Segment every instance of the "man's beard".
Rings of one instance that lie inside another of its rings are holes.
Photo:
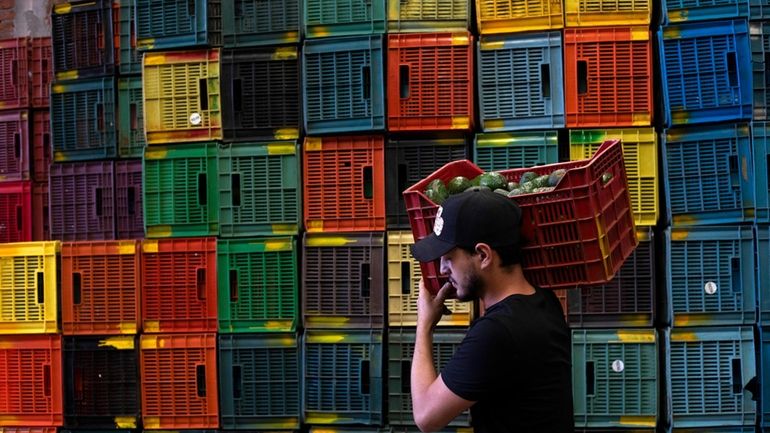
[[[463,293],[457,292],[457,299],[462,302],[467,302],[475,300],[480,298],[480,295],[483,288],[483,283],[480,277],[475,272],[469,276],[465,289]]]

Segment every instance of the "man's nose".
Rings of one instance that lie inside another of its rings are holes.
[[[442,256],[440,260],[440,264],[439,271],[441,275],[447,275],[450,273],[447,261]]]

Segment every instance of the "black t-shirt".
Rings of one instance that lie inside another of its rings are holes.
[[[552,290],[537,289],[534,295],[512,295],[487,309],[485,315],[475,320],[452,358],[441,372],[443,380],[449,389],[462,398],[476,402],[471,408],[474,431],[478,433],[569,433],[574,431],[571,371],[571,334],[565,322],[561,305]]]

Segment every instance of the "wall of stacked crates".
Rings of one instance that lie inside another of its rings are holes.
[[[770,431],[770,118],[770,4],[765,0],[698,1],[516,0],[188,0],[95,0],[57,4],[51,12],[52,38],[0,40],[0,419],[3,431],[196,430],[415,432],[408,389],[420,268],[408,251],[414,241],[401,191],[450,161],[467,158],[486,171],[590,158],[605,139],[621,138],[639,246],[609,285],[559,291],[572,332],[575,424],[580,431]],[[472,305],[449,302],[453,314],[443,318],[434,336],[434,356],[439,367],[450,358],[475,313]],[[469,432],[468,412],[453,420],[446,432]]]

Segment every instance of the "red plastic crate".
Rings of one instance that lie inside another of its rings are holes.
[[[14,182],[0,182],[0,243],[32,241],[32,183],[29,181],[16,181]]]
[[[142,419],[145,429],[169,429],[218,428],[217,363],[216,334],[141,335],[140,346]]]
[[[125,160],[115,161],[115,183],[116,205],[116,225],[117,239],[140,239],[144,237],[144,230],[142,196],[142,163],[141,159],[135,159],[133,160]]]
[[[347,136],[345,137],[309,137],[305,139],[303,157],[303,203],[305,228],[309,232],[334,232],[379,231],[385,230],[384,145],[384,138],[380,136]]]
[[[53,80],[52,40],[49,36],[42,38],[32,38],[30,42],[31,52],[30,70],[31,86],[31,106],[35,108],[47,108],[50,104],[50,85]]]
[[[16,109],[29,107],[29,79],[28,75],[29,61],[29,38],[16,38],[12,39],[0,40],[0,109],[4,110],[18,108]]]
[[[141,262],[142,324],[143,331],[151,333],[170,332],[217,332],[217,274],[216,237],[149,240],[143,241]]]
[[[50,117],[50,112],[47,110],[34,110],[31,115],[32,123],[32,168],[31,178],[38,182],[49,182],[49,171],[52,160],[52,153]]]
[[[29,112],[26,110],[12,111],[0,111],[0,181],[19,180],[26,180],[30,178],[29,136]]]
[[[135,240],[118,241],[66,242],[61,245],[61,277],[62,331],[64,335],[103,335],[136,334],[138,330],[139,316],[139,285],[140,281],[139,242]]]
[[[50,240],[49,205],[49,188],[47,182],[43,183],[33,183],[32,192],[32,241],[41,241]]]
[[[473,92],[474,80],[473,59],[474,37],[469,33],[432,33],[392,34],[388,36],[388,72],[387,76],[388,130],[395,131],[471,130],[474,123],[474,101]]]
[[[0,433],[57,433],[57,427],[2,427],[0,429]]]
[[[7,335],[0,336],[0,426],[34,427],[38,426],[53,427],[59,426],[63,424],[62,367],[62,344],[60,335],[32,335],[15,336]]]
[[[652,46],[649,29],[645,27],[608,27],[604,28],[573,28],[564,30],[566,111],[567,127],[651,126],[653,114]]]
[[[612,278],[637,244],[621,144],[618,140],[604,142],[591,159],[500,171],[510,181],[518,181],[524,172],[533,171],[539,175],[548,174],[557,169],[567,169],[566,174],[553,191],[520,195],[515,200],[522,209],[522,236],[530,241],[524,246],[522,264],[529,282],[545,288],[573,288],[606,283]],[[472,179],[484,171],[466,159],[449,163],[403,192],[414,239],[419,240],[431,233],[438,206],[427,198],[423,192],[431,181],[438,178],[446,182],[459,175]],[[428,279],[429,289],[436,291],[444,283],[438,279],[439,260],[428,263],[421,263],[422,275]]]

